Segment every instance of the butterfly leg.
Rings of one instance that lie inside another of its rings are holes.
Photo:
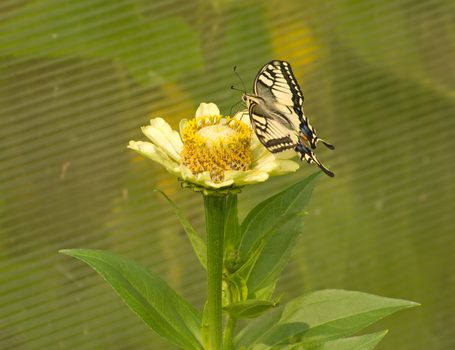
[[[305,159],[309,164],[314,163],[327,175],[331,177],[334,177],[334,173],[332,172],[323,165],[312,151],[312,150],[301,143],[298,143],[296,147],[295,146],[295,151],[299,153],[302,160]]]
[[[242,121],[243,117],[247,116],[245,117],[250,118],[249,115],[249,113],[245,111],[241,111],[239,112],[238,112],[234,115],[238,118],[239,118],[240,121]]]

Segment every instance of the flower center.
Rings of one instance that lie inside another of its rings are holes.
[[[195,174],[209,170],[211,179],[215,182],[222,182],[224,178],[224,172],[228,170],[237,170],[244,171],[249,169],[252,159],[250,148],[251,136],[251,131],[248,125],[230,117],[214,116],[207,117],[201,116],[188,121],[182,128],[181,133],[183,144],[183,149],[181,153],[182,160],[182,164],[188,167]]]
[[[225,138],[233,136],[236,132],[229,127],[225,125],[215,125],[205,126],[198,130],[197,133],[200,136],[205,139],[208,146],[214,146],[217,142],[221,141]]]

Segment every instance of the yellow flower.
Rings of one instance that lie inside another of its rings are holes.
[[[142,128],[143,133],[149,138],[150,142],[138,141],[130,141],[128,147],[164,166],[170,173],[178,177],[185,182],[210,190],[238,187],[265,181],[271,176],[284,174],[296,171],[299,167],[298,163],[288,159],[294,152],[290,154],[283,153],[278,156],[267,151],[260,143],[252,132],[247,113],[242,112],[233,117],[222,117],[218,108],[214,103],[201,103],[194,118],[190,120],[183,119],[180,123],[180,133],[174,130],[161,118],[150,119],[150,124]]]

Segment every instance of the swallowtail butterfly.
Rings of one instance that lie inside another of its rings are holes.
[[[334,149],[334,146],[319,138],[303,112],[303,95],[289,63],[285,61],[273,60],[262,67],[256,76],[253,87],[254,94],[244,93],[242,99],[247,105],[251,123],[256,134],[261,143],[272,153],[277,153],[285,150],[292,149],[299,153],[301,159],[305,159],[309,163],[315,163],[326,174],[332,177],[335,175],[319,161],[313,151],[316,147],[317,142],[321,141],[328,149]]]

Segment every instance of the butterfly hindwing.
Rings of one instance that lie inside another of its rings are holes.
[[[334,177],[334,173],[332,172],[323,165],[319,160],[311,149],[307,147],[302,143],[300,143],[296,146],[295,150],[300,154],[300,158],[306,160],[309,164],[314,163],[326,174],[331,177]]]
[[[254,130],[259,140],[270,152],[275,153],[294,148],[297,142],[297,135],[291,132],[289,123],[274,112],[270,111],[264,110],[265,105],[263,105],[252,103],[249,108],[249,115]],[[274,116],[276,117],[269,117]]]

